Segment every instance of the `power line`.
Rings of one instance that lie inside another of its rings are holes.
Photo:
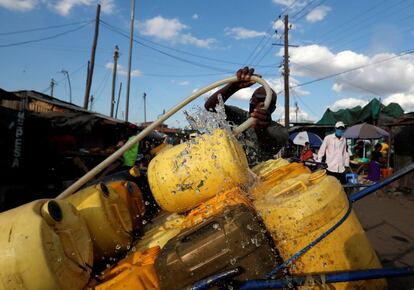
[[[337,45],[336,41],[339,40],[343,42],[345,41],[343,35],[347,32],[351,32],[355,31],[358,32],[362,32],[362,28],[366,27],[366,25],[362,25],[373,21],[378,19],[381,12],[386,11],[388,12],[396,8],[397,9],[396,14],[400,11],[399,5],[404,2],[409,1],[407,0],[402,0],[398,2],[385,7],[382,9],[373,14],[368,17],[363,18],[362,20],[358,22],[353,25],[344,27],[345,28],[338,31],[336,31],[336,32],[333,36],[326,39],[325,38],[325,42],[328,40],[335,43],[335,45]],[[359,14],[362,16],[368,16],[365,14]],[[372,11],[376,9],[371,9],[371,11]],[[379,7],[379,5],[376,6]]]
[[[176,56],[144,43],[138,40],[134,39],[134,42],[142,46],[155,51],[159,53],[172,58],[192,65],[209,69],[221,72],[226,72],[229,70],[225,69],[216,67],[197,62],[188,60],[178,56]],[[120,31],[115,30],[112,28],[106,25],[104,25],[104,27],[125,37],[129,39],[129,36],[124,33]]]
[[[315,9],[318,7],[322,6],[323,3],[327,1],[328,0],[321,0],[320,2],[315,5],[315,6],[304,13],[300,16],[297,18],[292,20],[297,22],[301,19],[310,13]]]
[[[53,29],[70,26],[87,23],[91,22],[91,20],[83,20],[85,21],[74,22],[66,24],[50,26],[35,28],[23,30],[14,31],[6,32],[0,32],[0,35],[6,35],[19,34],[29,32],[39,31]]]
[[[87,23],[76,28],[65,31],[54,35],[37,39],[12,43],[6,44],[1,44],[0,47],[10,47],[22,45],[35,42],[39,42],[52,39],[68,34],[79,30],[91,23]]]
[[[289,87],[292,88],[301,87],[324,80],[334,77],[357,70],[374,65],[392,60],[393,59],[402,57],[409,54],[413,54],[414,50],[408,50],[410,51],[403,52],[398,55],[397,55],[387,58],[368,64],[360,66],[350,69],[344,71],[329,75],[319,78],[306,82],[291,86]],[[283,92],[283,90],[279,92],[278,93],[278,94]]]
[[[160,47],[186,55],[192,56],[198,58],[216,62],[237,65],[243,65],[242,63],[234,62],[226,60],[215,58],[205,56],[178,49],[165,45],[152,41],[146,38],[144,38],[138,35],[134,34],[134,38],[141,39],[139,40],[144,41]],[[109,28],[109,27],[117,31],[113,31],[122,34],[126,34],[126,32],[125,31],[106,22],[102,20],[101,19],[101,23],[105,25]]]
[[[291,17],[292,21],[296,19],[293,19],[306,9],[314,2],[317,0],[312,0],[310,1],[301,9]]]

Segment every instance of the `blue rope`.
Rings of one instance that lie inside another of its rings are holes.
[[[268,279],[275,275],[276,274],[281,270],[285,268],[317,244],[336,229],[347,219],[350,214],[352,210],[352,203],[351,203],[348,198],[348,209],[347,211],[341,219],[333,226],[305,247],[292,256],[287,260],[283,263],[279,265],[266,275],[265,278]]]

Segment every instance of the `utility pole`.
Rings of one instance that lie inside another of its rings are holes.
[[[295,108],[296,120],[296,124],[298,121],[298,115],[299,109],[298,104],[299,103],[295,102]]]
[[[122,83],[121,81],[118,94],[117,103],[115,114],[115,118],[117,118],[117,115],[119,106],[120,98],[122,87]]]
[[[117,69],[117,63],[119,55],[119,49],[117,45],[115,46],[114,55],[114,65],[113,70],[112,87],[111,102],[110,113],[110,117],[113,117],[114,115],[115,94],[116,79]]]
[[[54,86],[56,85],[56,81],[52,78],[50,82],[51,94],[52,98],[54,94]]]
[[[84,109],[88,109],[89,98],[92,82],[94,66],[97,43],[99,33],[100,13],[101,7],[98,3],[97,7],[95,23],[95,29],[93,43],[92,47],[90,63],[89,62],[88,68],[86,86],[84,100]]]
[[[61,73],[64,73],[62,74],[66,75],[68,81],[69,89],[69,98],[71,104],[72,102],[72,95],[71,84],[69,74],[67,70],[63,70],[62,68]]]
[[[94,97],[95,96],[91,95],[90,100],[90,111],[94,110],[93,109],[94,101]]]
[[[135,0],[131,0],[131,11],[130,38],[129,53],[128,70],[127,83],[126,100],[125,119],[125,121],[128,121],[129,107],[130,84],[131,74],[131,61],[132,57],[133,37],[134,28],[135,8]]]
[[[144,123],[146,123],[146,94],[144,91],[143,95],[144,105]]]
[[[288,34],[289,28],[288,15],[285,15],[284,18],[284,90],[285,100],[284,98],[285,104],[285,126],[288,130],[289,126],[289,115],[290,111],[289,104],[289,57],[288,46],[289,48],[288,39]]]

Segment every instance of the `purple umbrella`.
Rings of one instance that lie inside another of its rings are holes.
[[[356,139],[358,138],[363,139],[377,139],[383,137],[388,137],[389,135],[390,134],[386,131],[380,128],[370,124],[364,123],[356,125],[350,127],[345,130],[344,136],[345,138]]]

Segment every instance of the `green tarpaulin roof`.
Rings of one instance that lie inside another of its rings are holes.
[[[399,104],[391,103],[385,107],[378,99],[372,99],[367,105],[362,108],[359,106],[349,109],[342,109],[334,112],[329,109],[327,109],[322,117],[316,124],[323,125],[334,125],[337,121],[341,121],[348,125],[351,125],[363,122],[373,123],[371,122],[378,119],[381,113],[394,118],[398,118],[404,114],[404,112]]]

